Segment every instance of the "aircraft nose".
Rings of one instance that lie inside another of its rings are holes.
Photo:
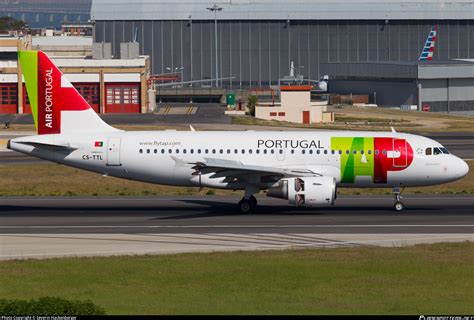
[[[456,166],[456,172],[459,178],[461,178],[465,176],[469,173],[469,167],[467,163],[463,160],[459,158],[456,160],[458,160]]]

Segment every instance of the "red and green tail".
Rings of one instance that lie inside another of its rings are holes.
[[[93,131],[92,124],[103,123],[90,106],[65,77],[49,58],[46,54],[41,51],[19,51],[19,60],[25,80],[28,95],[35,124],[38,134],[58,134],[67,131]],[[90,121],[91,116],[97,118]],[[68,112],[66,111],[76,111],[76,113]],[[85,113],[80,111],[88,111]]]

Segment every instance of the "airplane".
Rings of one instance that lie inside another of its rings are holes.
[[[440,143],[422,136],[396,132],[342,131],[242,131],[123,131],[106,124],[94,111],[50,59],[42,51],[20,51],[19,56],[32,109],[37,135],[21,137],[9,140],[7,147],[12,150],[43,159],[109,176],[164,185],[206,187],[245,191],[237,206],[241,214],[254,212],[257,204],[256,193],[266,189],[266,196],[289,200],[289,204],[299,207],[331,207],[337,196],[337,189],[343,187],[371,188],[380,187],[393,189],[395,211],[401,211],[405,208],[400,196],[400,188],[441,184],[459,179],[467,175],[469,168],[465,161],[448,152]]]
[[[419,61],[421,61],[432,60],[433,58],[436,41],[438,31],[436,26],[434,24],[431,28],[424,46],[421,53],[419,57]]]

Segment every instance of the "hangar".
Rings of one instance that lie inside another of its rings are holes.
[[[119,56],[121,43],[135,40],[140,43],[140,55],[150,55],[151,71],[155,74],[166,73],[167,69],[181,68],[183,81],[234,77],[214,84],[228,88],[266,87],[278,84],[278,80],[287,74],[290,61],[294,61],[300,73],[311,79],[318,79],[322,74],[321,65],[325,63],[354,62],[411,61],[417,60],[431,26],[436,25],[438,29],[438,39],[434,60],[474,59],[474,7],[471,1],[463,0],[441,1],[423,1],[389,0],[383,2],[363,0],[336,2],[317,0],[194,0],[178,0],[134,1],[132,6],[128,0],[93,0],[91,11],[91,18],[95,24],[93,32],[94,41],[111,43],[113,55]]]
[[[322,64],[322,70],[330,76],[329,89],[331,93],[352,94],[367,94],[371,98],[370,102],[385,106],[399,107],[413,105],[419,110],[442,112],[474,111],[474,61],[449,60],[447,61],[422,61],[400,62],[395,61],[381,62],[362,62],[330,63]]]

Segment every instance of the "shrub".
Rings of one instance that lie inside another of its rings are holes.
[[[24,300],[14,300],[0,299],[0,314],[4,316],[38,315],[51,316],[96,315],[106,315],[105,310],[101,307],[94,304],[91,300],[81,301],[76,300],[72,301],[57,297],[43,297],[38,299]]]
[[[249,114],[252,116],[255,116],[255,109],[257,102],[257,96],[253,95],[250,95],[248,98],[247,103],[247,107],[246,105]]]

